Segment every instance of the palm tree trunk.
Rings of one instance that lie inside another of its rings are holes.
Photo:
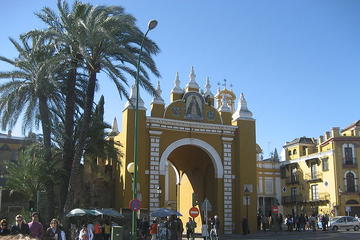
[[[51,124],[49,111],[47,103],[47,97],[43,96],[39,97],[39,105],[40,117],[42,125],[43,137],[43,141],[45,153],[45,161],[47,162],[51,162],[52,160],[51,147]],[[47,203],[48,201],[47,208],[48,218],[54,217],[54,205],[53,207],[54,201],[54,183],[50,180],[45,184],[47,195]]]
[[[72,209],[74,202],[75,195],[79,192],[80,180],[79,175],[80,177],[80,161],[84,151],[85,143],[88,133],[93,107],[94,95],[95,91],[96,79],[96,72],[89,69],[89,79],[85,99],[85,105],[81,127],[78,142],[75,148],[74,160],[73,158],[71,173],[69,181],[68,193],[65,204],[64,208],[64,212],[67,212]]]
[[[65,174],[62,181],[61,186],[60,209],[63,209],[65,204],[71,171],[71,168],[74,156],[75,149],[74,148],[74,118],[76,98],[75,95],[75,87],[77,72],[77,67],[79,61],[75,60],[71,62],[71,69],[68,76],[66,83],[66,88],[65,93],[66,97],[65,106],[65,124],[64,122],[65,131],[63,151],[63,167],[65,171]]]

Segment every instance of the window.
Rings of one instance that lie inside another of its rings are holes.
[[[293,151],[293,154],[297,154],[297,152],[295,148]]]
[[[305,146],[303,146],[303,155],[306,155],[306,151],[307,147]]]
[[[345,182],[346,180],[346,191],[349,192],[355,192],[356,188],[355,187],[355,177],[353,173],[352,172],[348,172],[346,175]]]
[[[314,201],[319,199],[318,190],[318,185],[312,185],[311,188],[311,192],[312,200]]]
[[[273,179],[271,178],[265,178],[265,193],[268,194],[273,194]]]
[[[328,171],[329,169],[329,167],[328,158],[324,158],[323,160],[322,158],[322,171]]]
[[[292,154],[290,150],[288,152],[289,157],[290,156],[292,155]]]
[[[281,166],[280,171],[281,178],[286,178],[286,168],[284,167],[282,167]]]
[[[347,165],[351,165],[355,164],[354,151],[354,144],[344,144],[343,147],[343,152],[344,164]]]
[[[297,181],[297,168],[295,167],[291,167],[291,182],[293,183]]]
[[[313,162],[312,164],[311,162],[311,177],[312,179],[316,179],[317,177],[317,164]]]
[[[296,187],[292,187],[291,190],[291,200],[294,201],[296,200],[297,192],[297,188]]]

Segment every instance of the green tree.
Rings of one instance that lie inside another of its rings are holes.
[[[46,161],[44,147],[41,143],[35,143],[30,145],[19,153],[19,157],[17,161],[8,161],[4,163],[6,166],[6,188],[21,194],[27,199],[36,202],[37,200],[37,192],[43,190],[47,190],[47,182],[58,182],[63,172],[59,164],[60,162],[58,156],[59,151],[54,150],[54,157],[51,162]],[[53,209],[53,204],[49,206]]]
[[[54,57],[55,48],[50,43],[45,41],[39,37],[31,37],[27,38],[21,38],[21,42],[19,43],[13,39],[9,39],[13,43],[19,54],[15,61],[1,56],[0,60],[12,65],[16,70],[4,72],[0,72],[0,79],[12,79],[0,85],[0,116],[2,129],[11,128],[15,125],[20,116],[23,116],[23,134],[27,130],[31,130],[34,126],[38,129],[40,122],[42,128],[45,159],[49,163],[52,161],[51,150],[52,145],[51,140],[52,116],[50,108],[54,108],[62,103],[62,97],[58,90],[58,80],[59,65],[55,63],[60,59]],[[53,182],[47,181],[46,186],[49,201],[53,201]],[[52,209],[49,209],[49,214],[53,214]]]
[[[72,70],[77,67],[82,70],[87,77],[84,93],[85,97],[83,102],[82,123],[79,129],[79,136],[74,145],[73,154],[68,154],[68,156],[73,155],[71,171],[69,182],[68,193],[65,209],[68,210],[72,207],[75,190],[74,186],[79,185],[80,160],[83,156],[84,150],[88,135],[93,109],[94,96],[98,78],[98,74],[101,70],[113,81],[118,90],[120,96],[124,96],[128,99],[128,94],[124,84],[128,85],[127,80],[127,76],[131,76],[135,78],[136,73],[137,57],[140,51],[141,42],[143,38],[143,34],[136,26],[134,17],[124,12],[123,8],[112,6],[94,6],[76,1],[71,9],[65,1],[58,1],[58,9],[61,15],[57,16],[52,10],[45,8],[39,15],[43,21],[50,26],[50,30],[58,32],[55,42],[68,51],[62,52],[72,55],[68,58],[73,61]],[[148,70],[159,77],[159,73],[151,56],[158,53],[159,49],[155,43],[149,39],[145,39],[144,44],[144,52],[142,56],[140,68],[139,84],[152,94],[157,94],[149,79]],[[71,78],[74,79],[74,74],[67,77],[66,82]],[[68,34],[69,37],[61,38],[61,34]]]

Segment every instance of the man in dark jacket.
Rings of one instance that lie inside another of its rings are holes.
[[[11,234],[14,235],[20,234],[25,235],[30,235],[31,231],[30,230],[28,224],[25,223],[23,219],[22,215],[17,215],[15,219],[16,220],[16,224],[11,227]]]

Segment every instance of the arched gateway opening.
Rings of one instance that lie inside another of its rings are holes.
[[[223,167],[218,154],[212,146],[199,139],[188,138],[179,140],[169,145],[162,155],[160,162],[160,173],[165,176],[165,186],[161,187],[164,191],[163,196],[165,197],[160,201],[161,205],[175,209],[183,214],[182,221],[186,223],[189,216],[188,211],[194,205],[193,200],[197,200],[200,206],[206,197],[210,202],[212,206],[212,210],[208,212],[208,216],[212,216],[219,213],[218,207],[219,201],[217,197],[219,192],[217,181],[218,176],[222,177]],[[195,219],[198,226],[197,231],[200,232],[202,223],[205,220],[202,211],[200,216]]]

